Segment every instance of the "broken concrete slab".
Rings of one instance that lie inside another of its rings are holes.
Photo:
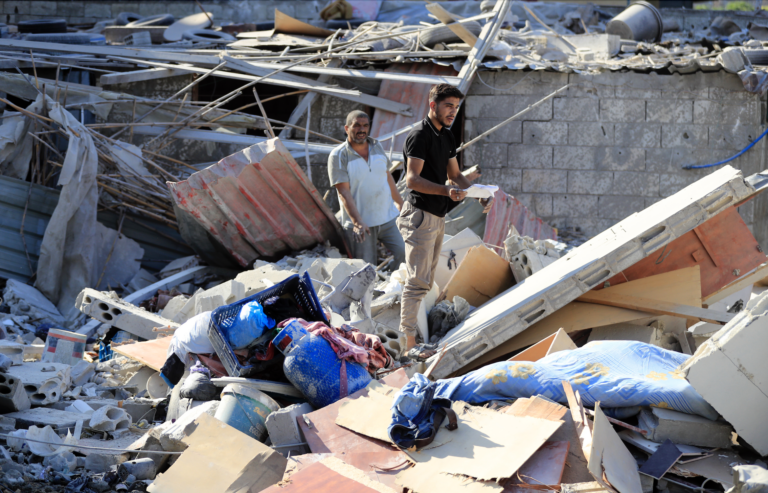
[[[44,427],[49,425],[60,433],[65,433],[67,429],[73,429],[78,421],[82,421],[86,424],[90,419],[92,414],[87,414],[71,412],[49,408],[39,407],[23,411],[14,412],[4,415],[5,417],[15,419],[17,428],[22,429],[26,429],[32,426]]]
[[[638,419],[638,427],[648,432],[645,437],[650,440],[661,443],[668,439],[677,444],[689,445],[712,448],[730,448],[733,429],[728,423],[720,421],[712,421],[699,416],[661,408],[642,409]]]
[[[54,363],[32,362],[10,368],[7,373],[21,380],[33,406],[44,406],[59,401],[63,393],[67,391],[70,383],[71,366],[60,363]]]
[[[272,264],[267,264],[238,274],[235,280],[244,286],[244,297],[250,296],[281,282],[292,275],[292,271],[280,269]]]
[[[230,304],[245,298],[245,285],[235,280],[230,280],[205,291],[196,297],[195,310],[196,315],[206,311],[212,311],[218,307]]]
[[[622,221],[574,250],[472,313],[440,342],[448,348],[434,372],[435,378],[444,378],[515,336],[593,288],[604,285],[605,281],[641,260],[702,223],[756,193],[756,189],[734,168],[726,166],[673,195]],[[436,361],[438,356],[433,356],[427,364]]]
[[[681,368],[687,379],[698,393],[712,405],[735,429],[738,434],[762,455],[768,455],[768,429],[765,425],[763,417],[768,415],[768,370],[763,349],[768,346],[768,292],[748,303],[745,309],[700,347],[696,352]]]
[[[194,423],[201,415],[207,414],[213,418],[218,408],[220,401],[209,401],[193,408],[187,411],[171,425],[157,433],[155,429],[150,432],[157,437],[164,450],[169,451],[184,451],[187,447],[183,440],[194,430]]]
[[[179,324],[161,317],[120,299],[115,293],[106,294],[86,287],[78,296],[76,303],[81,312],[98,320],[145,339],[151,340],[156,338],[158,334],[152,330],[156,327],[165,327],[178,328]]]
[[[520,235],[512,225],[510,231],[504,243],[506,259],[510,262],[515,279],[518,283],[549,265],[558,259],[559,255],[552,243],[544,240],[535,240],[527,236]]]
[[[37,320],[62,325],[64,322],[64,318],[56,307],[39,291],[36,288],[9,278],[3,291],[3,302],[10,307],[11,314],[22,316],[28,316],[32,320]]]
[[[305,414],[313,412],[312,406],[307,403],[295,404],[278,410],[269,414],[266,419],[266,426],[273,448],[285,457],[305,454],[310,452],[307,445],[301,445],[306,441],[297,423],[296,419]]]
[[[205,292],[202,288],[199,288],[191,297],[186,300],[186,302],[173,318],[173,322],[179,324],[183,324],[195,315],[195,310],[197,302],[197,298]]]
[[[594,328],[590,334],[588,341],[615,340],[629,340],[642,342],[671,350],[675,349],[677,341],[674,337],[666,334],[664,329],[657,324],[647,325],[640,325],[628,323],[620,323]]]
[[[179,295],[172,298],[166,305],[160,313],[161,317],[171,320],[177,315],[188,301],[188,297],[183,295]]]
[[[89,423],[89,427],[95,430],[100,431],[114,432],[118,431],[126,430],[130,427],[132,420],[130,415],[123,409],[111,405],[107,405],[96,409],[91,416]]]

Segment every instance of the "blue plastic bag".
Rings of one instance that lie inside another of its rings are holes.
[[[243,349],[260,342],[260,338],[276,326],[276,322],[264,313],[261,304],[255,300],[242,306],[238,315],[230,324],[221,326],[223,334],[232,348],[233,349]]]

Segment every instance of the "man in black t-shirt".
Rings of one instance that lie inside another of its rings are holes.
[[[431,288],[443,240],[446,214],[451,203],[463,200],[470,185],[469,181],[461,174],[457,160],[456,143],[449,129],[456,117],[463,95],[459,89],[448,84],[439,84],[432,88],[429,95],[429,112],[427,117],[408,134],[403,151],[406,160],[406,196],[397,223],[405,243],[406,263],[408,276],[402,293],[400,330],[407,335],[407,350],[416,346],[417,316],[421,301]],[[487,200],[483,202],[486,212],[490,209],[491,201]]]

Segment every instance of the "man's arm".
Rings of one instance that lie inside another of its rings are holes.
[[[448,196],[455,201],[463,200],[467,193],[455,187],[437,184],[425,179],[420,176],[425,161],[418,159],[409,157],[407,163],[406,183],[408,188],[426,194]],[[449,163],[449,171],[450,169],[450,161]],[[456,167],[458,170],[458,163]],[[455,159],[452,160],[456,163]]]
[[[391,173],[387,172],[387,176],[388,182],[390,189],[392,198],[399,212],[402,209],[403,200],[399,192],[398,192],[396,184],[393,177]]]
[[[366,234],[370,234],[370,231],[368,227],[363,221],[351,193],[350,187],[348,182],[342,182],[334,185],[338,192],[341,204],[349,216],[353,224],[355,239],[361,244],[364,240]]]

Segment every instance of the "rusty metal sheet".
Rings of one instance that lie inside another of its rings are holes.
[[[705,298],[763,263],[768,259],[734,206],[729,208],[676,239],[657,252],[619,273],[607,282],[610,286],[696,265],[700,266],[702,298]]]
[[[420,121],[425,118],[429,109],[428,98],[431,85],[411,82],[384,80],[379,89],[378,97],[410,105],[413,116],[409,117],[379,109],[374,112],[370,135],[375,138],[398,130],[409,125]],[[452,66],[445,66],[429,63],[414,63],[410,64],[394,64],[385,70],[386,72],[428,75],[455,76],[457,73]],[[409,132],[404,132],[394,138],[394,151],[400,151]],[[393,141],[389,139],[381,143],[385,150],[389,151]]]
[[[276,138],[252,146],[225,158],[216,164],[193,174],[185,181],[168,183],[172,196],[179,207],[192,215],[216,240],[220,242],[241,266],[246,267],[259,257],[275,257],[293,250],[301,250],[329,240],[343,252],[347,253],[341,226],[304,173],[280,140]]]
[[[556,230],[547,224],[540,218],[535,215],[524,205],[518,200],[499,189],[495,193],[493,206],[487,215],[483,240],[486,244],[498,246],[503,248],[503,243],[507,236],[510,225],[514,225],[518,232],[535,240],[556,239]]]

